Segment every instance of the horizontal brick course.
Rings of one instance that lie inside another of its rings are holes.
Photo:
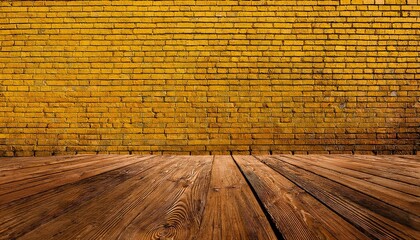
[[[0,156],[20,156],[87,153],[218,154],[321,153],[417,154],[420,143],[420,2],[415,0],[259,1],[0,1]]]

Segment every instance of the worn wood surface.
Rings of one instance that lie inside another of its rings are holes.
[[[362,232],[371,238],[376,239],[419,239],[418,222],[419,217],[416,213],[407,212],[397,207],[388,204],[380,199],[372,197],[367,193],[358,191],[347,185],[341,184],[331,179],[324,177],[316,172],[309,171],[298,166],[299,156],[270,156],[268,157],[259,157],[260,160],[290,180],[295,184],[316,198],[337,213],[346,220],[350,222]],[[416,205],[420,204],[419,198],[414,196],[411,201]],[[307,158],[307,155],[300,158]]]
[[[0,158],[0,239],[283,239],[420,239],[420,156],[314,155],[228,156],[167,156],[77,155],[73,156],[6,158]]]
[[[212,171],[212,176],[210,184],[210,188],[208,194],[208,202],[204,213],[200,230],[197,239],[207,239],[211,240],[226,239],[245,239],[249,238],[254,239],[277,239],[269,223],[251,190],[235,164],[231,156],[215,156]]]
[[[235,156],[234,158],[255,190],[265,207],[268,211],[286,239],[295,239],[299,236],[299,239],[345,239],[346,237],[350,239],[369,239],[353,226],[302,189],[298,187],[292,182],[269,167],[261,162],[256,160],[254,156]]]

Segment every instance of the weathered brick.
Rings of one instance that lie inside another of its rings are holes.
[[[418,123],[420,119],[419,47],[418,0],[271,1],[269,5],[259,1],[202,1],[48,1],[42,2],[18,1],[0,3],[0,132],[0,156],[40,156],[82,153],[165,154],[189,154],[352,153],[383,154],[402,153],[418,154]]]

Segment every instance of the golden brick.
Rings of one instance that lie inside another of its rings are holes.
[[[418,50],[419,40],[415,37],[418,26],[415,16],[407,15],[417,10],[418,1],[382,0],[342,0],[334,1],[303,2],[299,4],[257,6],[255,2],[220,2],[218,6],[212,2],[178,1],[174,2],[132,1],[111,2],[89,1],[83,6],[74,2],[62,2],[46,7],[38,2],[33,4],[17,1],[13,7],[1,8],[0,23],[8,28],[0,31],[1,52],[0,57],[0,131],[10,143],[21,147],[18,153],[1,150],[6,155],[34,155],[46,155],[59,152],[144,153],[252,153],[285,152],[306,153],[341,152],[333,147],[335,132],[363,132],[367,130],[374,132],[379,123],[391,129],[395,113],[405,113],[405,122],[418,122],[417,112],[408,106],[417,106],[417,98]],[[371,151],[375,137],[366,133],[356,149],[353,142],[342,137],[343,151]],[[307,139],[308,133],[315,133],[324,138],[322,143],[316,139]],[[52,135],[45,139],[46,133],[62,135],[57,142]],[[30,143],[19,139],[41,140]],[[320,21],[320,11],[325,19]]]

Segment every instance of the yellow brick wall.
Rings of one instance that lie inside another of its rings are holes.
[[[0,156],[20,156],[86,153],[218,154],[323,153],[415,154],[419,151],[420,100],[420,0],[384,0],[220,1],[189,0],[177,1],[85,1],[0,1]]]

